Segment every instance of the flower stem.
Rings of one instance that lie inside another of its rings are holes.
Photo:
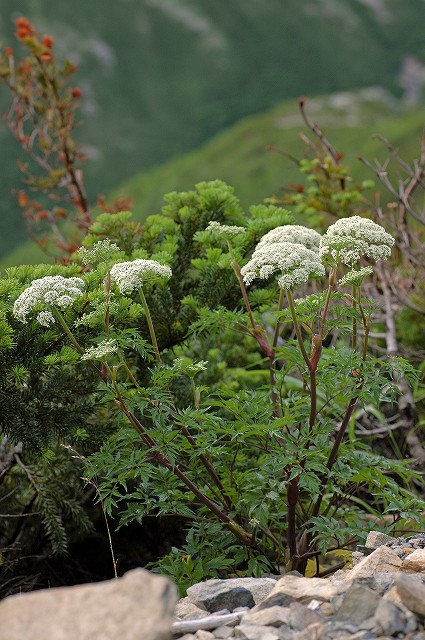
[[[241,271],[239,266],[235,259],[232,259],[230,263],[238,281],[241,291],[245,306],[249,319],[250,324],[252,328],[252,334],[263,352],[270,358],[274,358],[274,352],[270,346],[268,338],[263,328],[256,324],[252,311],[246,289],[245,284],[241,275]]]
[[[123,359],[122,357],[121,362],[131,381],[135,386],[137,388],[141,387],[131,371],[124,358]]]
[[[105,321],[104,319],[105,327],[105,331],[106,335],[109,335],[109,331],[110,309],[110,298],[111,280],[111,276],[109,270],[104,280],[104,291],[106,295],[106,302]]]
[[[145,313],[151,339],[154,348],[157,365],[161,363],[161,358],[154,328],[151,315],[149,309],[142,287],[139,287],[139,293]]]
[[[336,271],[336,266],[333,266],[329,274],[329,283],[323,310],[319,334],[322,340],[323,340],[325,324],[329,305],[331,295],[335,281]]]
[[[356,350],[357,346],[357,321],[356,317],[353,316],[352,323],[352,347],[353,351]],[[355,311],[357,307],[357,289],[355,285],[353,285],[352,290],[352,294],[353,300],[352,304],[353,308],[353,311]]]
[[[272,346],[273,350],[275,350],[277,345],[278,340],[280,331],[280,318],[278,317],[276,321],[275,329],[273,339]],[[278,313],[282,311],[283,307],[283,303],[285,298],[285,290],[282,288],[280,288],[278,306],[277,311]]]
[[[286,293],[289,307],[293,324],[296,334],[298,342],[301,352],[310,372],[311,366],[310,360],[306,351],[302,337],[300,326],[296,315],[294,302],[291,290],[287,288]]]
[[[84,350],[78,342],[67,324],[62,314],[56,307],[54,311],[56,317],[59,322],[64,330],[67,336],[79,354],[82,355],[84,354]],[[95,364],[89,360],[87,360],[87,365],[98,375],[102,376],[101,370],[97,368]]]
[[[246,289],[245,284],[241,275],[241,271],[239,266],[235,259],[232,259],[230,264],[237,278],[241,291],[244,302],[248,315],[251,326],[254,332],[256,331],[257,327],[253,315]]]
[[[61,312],[57,309],[55,309],[54,312],[58,320],[65,332],[67,336],[73,345],[80,355],[84,354],[84,350],[78,342],[72,333],[65,320]]]

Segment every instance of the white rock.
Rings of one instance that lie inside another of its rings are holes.
[[[392,549],[382,546],[381,546],[363,559],[350,570],[347,571],[347,578],[354,579],[374,578],[378,573],[393,573],[400,570],[402,564],[401,560]]]
[[[196,640],[214,640],[215,636],[211,632],[204,630],[198,630],[195,635]]]
[[[128,572],[123,578],[96,583],[57,588],[10,596],[0,603],[0,638],[6,640],[117,640],[133,640],[138,637],[147,640],[168,640],[171,636],[171,621],[177,598],[175,586],[167,579],[140,568]]]
[[[333,583],[326,579],[318,578],[307,578],[289,574],[284,576],[276,582],[275,586],[261,606],[261,609],[267,605],[267,601],[273,599],[280,594],[289,596],[303,603],[307,603],[312,600],[329,601],[340,593],[348,589],[351,581],[343,580]]]
[[[414,572],[425,571],[425,549],[416,549],[406,557],[404,559],[402,562],[402,569],[405,571]]]
[[[223,640],[221,639],[226,640],[231,637],[232,637],[234,633],[234,629],[230,627],[226,626],[221,626],[216,629],[213,632],[214,637]]]
[[[246,613],[243,617],[241,623],[254,625],[278,627],[284,624],[287,624],[289,619],[290,609],[285,607],[277,606],[273,606],[271,607]]]
[[[175,607],[174,616],[179,619],[198,618],[205,617],[207,611],[197,606],[186,597],[179,600]]]

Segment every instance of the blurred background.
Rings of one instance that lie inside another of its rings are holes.
[[[307,110],[355,166],[358,154],[373,156],[379,152],[379,144],[370,137],[376,132],[383,134],[407,156],[417,154],[425,117],[423,86],[425,82],[425,0],[230,0],[76,0],[59,3],[55,0],[0,0],[0,44],[15,47],[15,19],[24,14],[40,32],[53,35],[58,58],[70,58],[79,68],[72,80],[82,89],[78,139],[91,160],[85,167],[87,195],[94,203],[99,192],[109,197],[132,196],[137,218],[159,211],[164,193],[192,188],[197,181],[221,178],[234,185],[244,207],[278,192],[291,176],[290,161],[265,149],[270,145],[296,155],[300,153],[299,133],[303,126],[297,105],[298,96],[308,96]],[[0,266],[38,258],[28,250],[25,224],[15,198],[22,181],[16,160],[25,158],[4,122],[0,124]],[[3,114],[11,100],[6,87],[0,84],[0,110]],[[352,172],[368,172],[360,163]]]

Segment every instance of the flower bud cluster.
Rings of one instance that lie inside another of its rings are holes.
[[[136,259],[132,261],[118,263],[113,266],[110,271],[111,279],[115,281],[119,289],[122,294],[129,293],[137,289],[147,282],[154,282],[162,278],[170,278],[172,274],[171,268],[154,260],[142,259]]]
[[[44,326],[50,326],[55,320],[51,310],[56,307],[63,310],[71,306],[76,299],[83,294],[85,283],[81,278],[75,277],[66,278],[57,274],[56,276],[47,276],[32,281],[30,285],[20,295],[14,304],[13,311],[13,315],[26,324],[29,315],[33,312],[38,312],[37,321]]]

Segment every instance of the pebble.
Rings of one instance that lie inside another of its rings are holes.
[[[337,572],[329,578],[305,578],[295,571],[280,577],[242,578],[223,580],[211,580],[189,587],[186,598],[181,599],[176,607],[173,628],[173,640],[319,640],[425,640],[425,534],[418,534],[405,538],[393,538],[381,532],[371,531],[367,537],[365,545],[356,549],[357,560],[352,569]]]

